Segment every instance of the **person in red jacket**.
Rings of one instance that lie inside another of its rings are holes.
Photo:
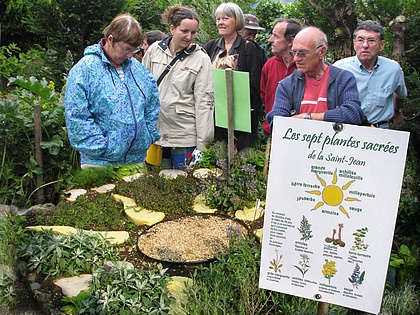
[[[271,50],[274,56],[267,61],[263,67],[260,84],[260,90],[261,98],[264,104],[265,115],[272,110],[273,105],[278,83],[287,76],[293,73],[296,68],[293,57],[289,52],[292,48],[295,35],[301,30],[301,25],[297,20],[285,18],[279,18],[274,23],[272,34],[268,41],[271,45]],[[262,126],[265,135],[270,135],[271,133],[269,123],[265,120]]]

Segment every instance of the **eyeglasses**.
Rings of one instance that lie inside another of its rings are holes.
[[[360,45],[364,44],[365,41],[367,41],[368,45],[373,45],[377,43],[379,41],[375,38],[370,38],[372,37],[368,38],[358,37],[355,41],[356,44],[360,44]]]
[[[289,53],[293,56],[297,55],[299,57],[304,58],[306,57],[313,52],[314,52],[318,49],[322,47],[324,45],[320,45],[315,48],[311,50],[307,51],[301,51],[289,50]]]
[[[140,48],[131,49],[124,47],[119,43],[121,42],[116,42],[118,45],[122,50],[122,51],[126,54],[130,53],[135,54],[140,52]]]

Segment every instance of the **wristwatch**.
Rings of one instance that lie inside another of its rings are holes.
[[[303,118],[306,119],[312,119],[311,114],[312,113],[306,113],[305,117]]]

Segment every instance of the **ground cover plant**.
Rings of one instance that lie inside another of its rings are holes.
[[[63,201],[59,202],[55,211],[39,213],[35,216],[35,223],[38,225],[58,225],[71,226],[79,229],[100,231],[115,230],[117,231],[134,229],[135,227],[123,214],[124,209],[122,204],[116,202],[115,199],[108,194],[100,194],[92,192],[88,194],[79,196],[75,202],[71,203]]]
[[[117,248],[110,246],[109,241],[102,236],[97,234],[88,234],[79,230],[76,234],[62,235],[58,235],[48,231],[41,233],[35,233],[20,246],[18,256],[25,261],[29,271],[34,271],[38,274],[42,274],[48,277],[57,277],[79,275],[83,273],[91,272],[95,269],[102,266],[105,261],[116,261],[118,254]]]
[[[124,314],[128,315],[145,314],[169,314],[171,298],[167,286],[170,277],[166,274],[166,270],[161,265],[153,266],[143,269],[129,269],[124,263],[107,268],[101,268],[97,269],[93,272],[91,286],[88,292],[83,291],[77,296],[73,298],[63,298],[65,305],[61,308],[68,314],[100,314],[104,315],[113,314]]]
[[[0,240],[1,238],[0,247],[0,305],[11,306],[15,304],[16,300],[15,284],[17,277],[15,267],[17,264],[17,248],[25,237],[22,225],[24,218],[11,215],[9,212],[4,215],[0,216]]]
[[[168,215],[177,215],[191,213],[193,206],[195,197],[202,191],[202,185],[200,180],[191,176],[185,177],[179,176],[173,179],[169,179],[158,175],[158,172],[154,171],[145,176],[143,176],[139,179],[128,183],[119,181],[114,189],[113,193],[122,195],[133,199],[137,205],[143,208],[162,212]]]

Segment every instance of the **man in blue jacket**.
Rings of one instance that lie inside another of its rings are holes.
[[[324,61],[328,46],[326,35],[319,29],[315,27],[308,27],[303,29],[296,35],[290,52],[294,57],[297,69],[294,73],[281,81],[277,88],[273,108],[266,116],[272,130],[273,116],[280,116],[352,124],[361,124],[364,117],[360,104],[355,77],[348,71],[339,69]]]
[[[370,124],[378,128],[389,129],[391,121],[398,123],[404,121],[404,117],[401,110],[404,100],[407,96],[407,90],[404,80],[404,74],[400,65],[395,61],[379,55],[385,46],[384,31],[379,22],[370,20],[360,22],[353,34],[353,44],[357,55],[337,61],[334,65],[340,68],[352,72],[356,79],[362,108]]]
[[[155,79],[143,65],[132,57],[141,44],[142,34],[140,25],[130,14],[123,14],[116,17],[103,31],[104,36],[98,44],[87,47],[84,52],[84,56],[71,70],[68,76],[65,95],[65,112],[68,135],[71,144],[80,154],[82,167],[93,165],[105,166],[144,162],[148,147],[161,137],[156,126],[160,105],[158,97],[158,89]]]

